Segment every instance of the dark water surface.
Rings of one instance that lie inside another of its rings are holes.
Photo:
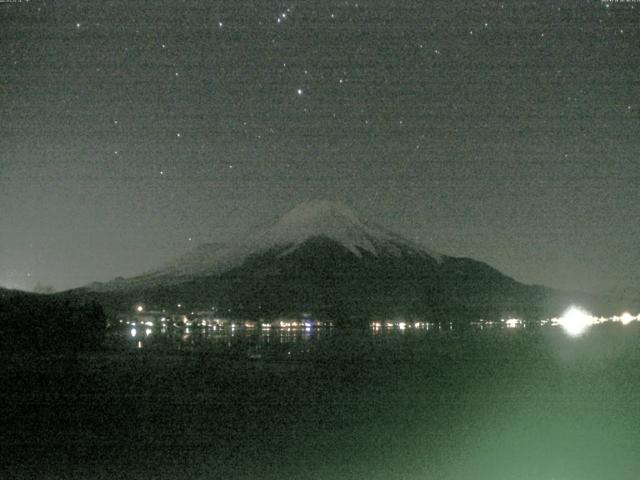
[[[30,357],[3,358],[1,383],[0,478],[71,478],[212,479],[216,478],[301,479],[515,479],[526,480],[640,479],[640,326],[600,325],[578,338],[567,337],[559,328],[384,332],[330,330],[257,332],[226,329],[213,335],[200,330],[114,334],[105,352],[81,355],[76,359]]]

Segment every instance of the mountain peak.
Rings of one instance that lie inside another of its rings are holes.
[[[345,205],[338,202],[323,200],[314,200],[300,204],[288,212],[279,220],[275,226],[277,230],[298,229],[313,230],[332,229],[338,226],[342,226],[365,227],[366,222],[360,219],[355,212]]]
[[[376,256],[383,251],[397,255],[401,253],[402,248],[408,248],[425,253],[435,258],[440,256],[434,253],[358,216],[352,209],[339,202],[324,200],[315,200],[305,202],[297,206],[284,215],[273,227],[267,230],[258,243],[270,245],[291,245],[285,254],[294,250],[301,244],[308,239],[321,236],[337,242],[359,257],[364,250]]]
[[[442,256],[360,217],[350,208],[339,202],[323,200],[314,200],[302,203],[286,213],[272,226],[248,236],[247,240],[233,244],[210,243],[199,246],[189,252],[137,277],[121,281],[113,281],[103,286],[93,286],[97,290],[105,290],[127,286],[168,284],[180,282],[187,278],[211,275],[219,275],[243,264],[246,259],[253,255],[259,255],[273,248],[279,249],[279,257],[289,255],[309,240],[321,237],[330,240],[342,246],[356,256],[361,258],[365,251],[374,256],[389,255],[398,257],[409,251],[414,256],[429,257],[439,262]]]

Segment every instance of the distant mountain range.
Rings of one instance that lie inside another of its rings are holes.
[[[286,214],[274,225],[256,232],[240,244],[206,244],[143,275],[94,284],[66,293],[91,297],[101,303],[109,310],[127,310],[140,302],[150,307],[174,310],[179,303],[190,310],[213,308],[222,315],[234,317],[271,318],[283,315],[299,316],[304,313],[320,318],[349,323],[375,318],[399,317],[459,321],[502,318],[510,316],[537,319],[559,314],[572,303],[577,303],[599,314],[620,313],[620,309],[632,307],[634,302],[611,297],[597,297],[585,294],[561,292],[544,287],[522,284],[484,263],[471,259],[442,255],[364,219],[342,204],[326,201],[312,201],[300,205]]]

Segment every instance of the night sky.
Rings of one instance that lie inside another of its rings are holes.
[[[61,289],[138,274],[205,242],[236,241],[306,199],[340,200],[370,219],[446,254],[481,259],[523,282],[594,291],[640,290],[640,3],[606,3],[599,1],[327,1],[65,1],[0,2],[0,286],[31,289],[38,285]]]

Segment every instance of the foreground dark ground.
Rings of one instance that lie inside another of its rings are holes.
[[[277,343],[261,348],[262,359],[248,360],[247,352],[256,350],[251,341],[236,341],[183,351],[167,347],[137,350],[117,347],[71,359],[41,356],[5,356],[2,361],[1,392],[0,478],[176,478],[357,479],[363,478],[492,479],[636,479],[640,473],[640,327],[633,324],[596,327],[582,338],[568,338],[558,329],[468,332],[413,332],[375,337],[369,332],[340,332],[304,343]]]

